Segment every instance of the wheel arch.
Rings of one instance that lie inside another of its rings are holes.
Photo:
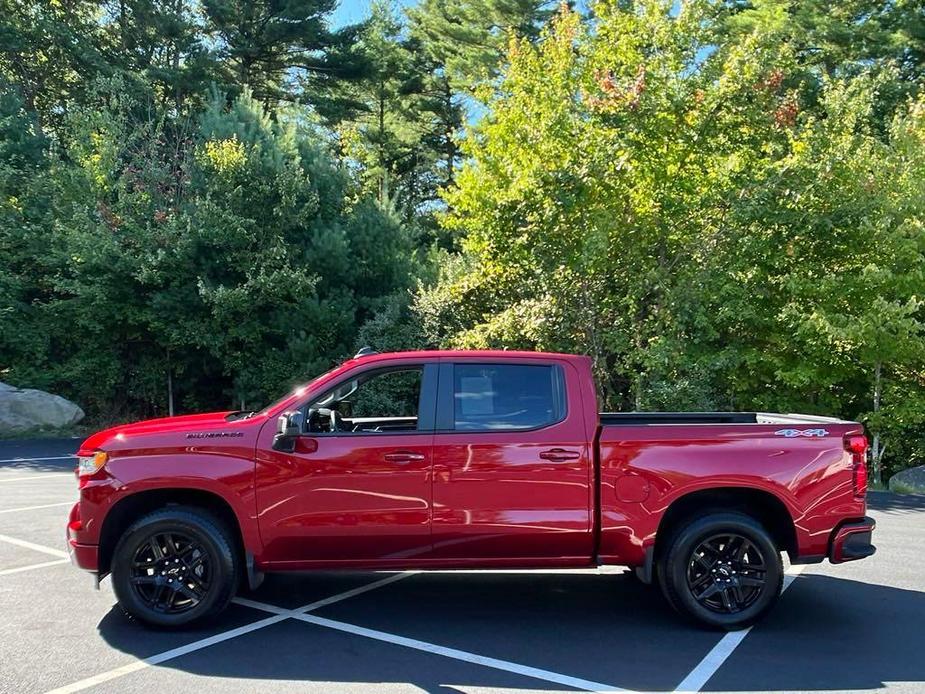
[[[798,555],[798,542],[794,520],[785,503],[772,492],[757,488],[728,486],[692,491],[676,498],[671,502],[660,520],[656,533],[655,552],[656,559],[669,543],[674,531],[690,520],[709,512],[736,511],[750,516],[760,522],[768,531],[779,550],[786,551],[792,560]]]
[[[225,525],[232,535],[235,550],[240,557],[242,567],[248,555],[245,546],[240,520],[229,502],[217,493],[203,489],[185,487],[187,488],[161,488],[138,491],[125,496],[115,503],[106,515],[100,531],[98,572],[101,577],[109,573],[113,553],[124,532],[137,520],[154,511],[173,506],[193,507],[205,510]]]

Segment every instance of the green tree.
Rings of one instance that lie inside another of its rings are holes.
[[[873,473],[879,484],[882,462],[881,436],[897,441],[923,423],[922,365],[925,361],[925,315],[922,292],[925,282],[925,234],[921,231],[925,204],[920,184],[925,147],[922,104],[914,103],[893,121],[885,141],[871,122],[879,79],[860,78],[852,82],[832,84],[824,90],[821,111],[806,114],[792,134],[788,152],[765,169],[744,192],[736,206],[734,242],[719,251],[709,268],[717,279],[713,283],[713,327],[720,331],[711,351],[725,354],[727,362],[740,365],[729,386],[737,402],[747,407],[798,409],[864,417],[873,433]],[[736,286],[731,290],[716,286],[732,278]]]
[[[366,75],[355,81],[342,81],[329,95],[330,101],[345,105],[339,110],[322,110],[328,125],[338,133],[343,154],[354,164],[380,203],[393,205],[409,227],[431,226],[429,210],[438,200],[438,189],[451,180],[459,155],[454,138],[461,126],[462,109],[445,80],[434,72],[435,63],[419,40],[410,34],[400,14],[388,2],[381,1],[372,4],[369,18],[360,27],[354,50],[366,67]],[[426,235],[421,237],[421,246],[429,241]]]
[[[99,95],[109,106],[74,114],[75,138],[67,156],[77,167],[63,167],[56,179],[52,258],[53,291],[34,306],[48,332],[48,346],[39,357],[22,353],[9,364],[12,382],[30,381],[41,368],[48,386],[78,399],[97,415],[148,414],[168,410],[169,390],[184,408],[258,404],[293,383],[326,368],[351,349],[359,326],[407,283],[407,241],[399,224],[370,200],[358,196],[354,182],[332,159],[297,111],[281,112],[275,122],[247,92],[225,109],[225,97],[216,93],[197,123],[140,106],[116,82],[105,85]],[[156,115],[139,120],[138,113]]]
[[[107,36],[105,45],[110,64],[117,66],[126,80],[137,80],[141,91],[151,88],[162,106],[170,102],[178,112],[183,112],[189,99],[195,100],[193,106],[201,106],[209,85],[217,76],[217,65],[214,57],[206,47],[205,18],[199,5],[185,0],[171,0],[167,2],[152,0],[108,0],[104,3],[105,13],[113,19],[103,26]]]
[[[881,79],[871,116],[884,130],[888,128],[894,111],[902,106],[906,99],[919,93],[922,87],[925,64],[925,12],[919,2],[882,2],[878,0],[844,0],[834,3],[817,0],[756,0],[746,3],[730,2],[722,27],[729,40],[735,41],[754,32],[773,33],[793,51],[796,67],[787,77],[791,83],[803,82],[805,86],[821,89],[825,78],[852,77],[863,74],[878,73]]]
[[[17,86],[26,110],[32,114],[39,134],[49,131],[59,135],[71,105],[79,102],[86,86],[99,75],[107,73],[108,67],[100,52],[101,35],[97,3],[80,0],[61,2],[50,0],[3,0],[0,4],[0,80]]]
[[[785,26],[767,23],[744,35],[726,34],[716,5],[691,2],[677,11],[670,2],[598,3],[591,22],[563,10],[537,45],[516,41],[486,116],[472,129],[464,147],[469,159],[447,196],[446,226],[463,237],[463,254],[445,263],[437,286],[420,292],[415,307],[427,335],[438,343],[467,347],[527,347],[583,352],[592,355],[607,407],[629,408],[798,410],[865,418],[874,434],[877,469],[898,465],[881,459],[881,440],[900,441],[921,428],[923,341],[923,262],[920,105],[902,105],[892,125],[882,126],[878,97],[898,79],[887,67],[833,74],[807,65]]]
[[[34,303],[43,299],[52,290],[53,280],[47,261],[49,217],[49,162],[46,156],[48,141],[43,135],[34,113],[28,110],[18,89],[12,85],[0,83],[0,260],[0,380],[5,378],[4,372],[13,358],[25,360],[44,353],[46,327],[35,313]]]
[[[357,106],[352,118],[339,122],[347,154],[361,165],[363,174],[370,182],[378,200],[383,203],[398,196],[401,185],[410,186],[410,179],[417,170],[415,159],[420,155],[421,137],[414,107],[414,94],[417,76],[413,71],[413,57],[404,44],[400,18],[386,2],[377,2],[372,5],[370,18],[364,23],[360,32],[357,50],[364,55],[369,65],[369,73],[362,81],[344,86]]]
[[[357,62],[350,46],[356,37],[356,27],[347,27],[333,32],[328,27],[328,16],[336,5],[336,0],[286,0],[282,2],[262,0],[255,2],[244,0],[205,0],[203,6],[206,17],[205,32],[216,39],[218,55],[224,68],[223,81],[230,91],[249,87],[255,97],[265,105],[274,105],[279,101],[295,101],[302,97],[310,98],[317,92],[323,94],[332,80],[347,79],[362,74],[363,64]]]
[[[535,39],[539,34],[540,27],[551,14],[549,7],[552,2],[533,0],[423,0],[408,11],[412,32],[417,35],[432,57],[437,60],[455,92],[472,91],[477,85],[497,76],[506,53],[509,40],[514,37]]]

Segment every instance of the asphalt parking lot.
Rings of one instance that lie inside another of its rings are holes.
[[[331,692],[686,691],[925,691],[925,498],[871,493],[869,513],[877,519],[874,558],[845,566],[813,565],[788,579],[788,588],[773,615],[752,630],[725,635],[686,625],[671,612],[656,590],[642,586],[621,571],[376,573],[270,575],[258,592],[242,594],[219,620],[194,631],[154,631],[127,620],[118,609],[107,579],[96,593],[88,576],[67,563],[63,537],[66,514],[77,495],[72,456],[79,440],[0,441],[0,692],[178,692],[270,691]]]

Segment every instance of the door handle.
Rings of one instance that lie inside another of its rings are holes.
[[[400,452],[388,453],[383,456],[384,460],[388,462],[401,463],[407,463],[417,461],[423,461],[426,455],[407,451],[398,451]]]
[[[556,448],[545,451],[539,453],[539,457],[542,459],[554,462],[560,462],[577,459],[581,457],[580,452],[571,451],[560,448]]]

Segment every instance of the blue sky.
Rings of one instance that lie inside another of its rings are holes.
[[[332,24],[335,28],[359,22],[368,16],[372,0],[341,0],[337,8],[332,15]],[[412,6],[416,4],[418,0],[392,0],[397,9]]]

